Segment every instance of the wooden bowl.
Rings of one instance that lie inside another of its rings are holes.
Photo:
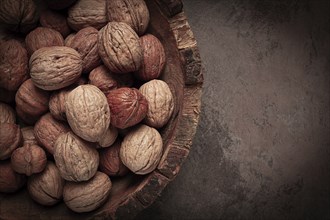
[[[140,176],[131,174],[123,178],[113,179],[113,187],[109,198],[105,204],[95,211],[81,214],[75,213],[68,209],[63,202],[52,207],[47,207],[39,205],[32,200],[25,189],[13,194],[0,194],[0,219],[74,219],[101,219],[105,218],[109,219],[120,218],[128,219],[132,218],[139,212],[147,207],[154,202],[166,185],[175,178],[179,171],[181,165],[187,156],[189,152],[198,122],[201,102],[201,91],[203,80],[201,61],[196,43],[186,17],[182,10],[182,2],[179,0],[146,0],[150,13],[151,19],[148,32],[153,34],[159,38],[163,44],[167,55],[167,61],[166,66],[161,78],[168,83],[175,97],[175,110],[168,124],[160,131],[164,142],[164,152],[160,163],[157,169],[148,175]]]

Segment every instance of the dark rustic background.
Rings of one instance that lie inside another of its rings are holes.
[[[154,204],[139,215],[136,219],[330,219],[330,0],[184,0],[184,8],[198,43],[206,71],[200,122],[191,152],[176,179],[167,186],[160,197]]]

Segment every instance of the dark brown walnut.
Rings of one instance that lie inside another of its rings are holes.
[[[57,31],[50,28],[44,27],[38,27],[32,31],[26,36],[25,43],[29,54],[31,55],[40,48],[54,46],[64,46],[64,40],[61,34]]]
[[[98,38],[98,30],[92,27],[86,27],[77,32],[73,37],[73,38],[66,46],[70,47],[76,50],[81,56],[83,63],[83,70],[82,68],[83,73],[88,73],[95,68],[101,64],[101,58],[99,57],[98,50],[97,42]]]
[[[71,44],[72,40],[73,40],[76,33],[72,33],[70,34],[66,37],[64,43],[65,41],[65,46],[69,46],[67,45]]]
[[[0,54],[0,87],[6,90],[12,91],[17,90],[22,83],[28,78],[28,56],[27,51],[19,41],[15,40],[9,40],[7,41],[0,41],[0,49],[1,47]]]
[[[65,108],[65,103],[66,97],[71,90],[72,89],[63,88],[65,89],[57,90],[59,91],[54,91],[50,97],[49,104],[49,108],[50,112],[55,119],[63,121],[66,121]]]
[[[110,108],[111,116],[111,124],[116,127],[122,129],[135,125],[142,121],[145,117],[148,111],[148,103],[145,97],[135,88],[130,88],[125,87],[116,89],[109,92],[107,96],[108,103]]]
[[[6,160],[4,161],[0,161],[0,192],[3,193],[12,193],[17,191],[23,187],[25,185],[26,181],[26,176],[21,174],[16,173],[12,168],[11,165],[10,160]]]
[[[100,163],[99,167],[100,171],[101,171],[110,176],[122,176],[126,175],[129,171],[127,167],[123,164],[120,158],[120,153],[119,155],[121,145],[121,141],[116,141],[113,145],[113,146],[106,148],[100,150]]]
[[[1,103],[0,101],[0,124],[3,123],[10,123],[14,124],[16,122],[16,118],[15,113],[11,106],[7,105],[9,104]]]
[[[75,30],[78,31],[86,27],[93,27],[97,29],[99,29],[103,27],[107,23],[106,10],[106,2],[103,0],[80,0],[75,4],[69,8],[68,12],[68,16],[67,20],[70,27]]]
[[[162,43],[154,36],[150,34],[148,34],[141,37],[140,40],[143,52],[143,59],[141,67],[136,73],[135,75],[140,79],[144,81],[147,81],[158,78],[162,72],[164,68],[164,66],[166,59],[165,52]]]
[[[70,85],[76,81],[80,77],[82,70],[82,60],[80,54],[75,50],[69,47],[61,46],[55,46],[51,47],[45,47],[40,49],[33,53],[31,57],[29,62],[30,68],[30,74],[34,84],[38,87],[45,90],[55,90],[63,88]]]
[[[21,131],[23,140],[23,145],[28,144],[32,145],[36,145],[38,144],[34,134],[34,127],[30,126],[22,128],[21,127]]]
[[[19,117],[25,122],[29,124],[33,124],[39,117],[48,111],[48,107],[49,97],[50,96],[49,92],[43,90],[36,87],[33,83],[31,79],[28,79],[22,84],[16,94],[15,100],[16,104],[16,111]]]
[[[50,154],[54,154],[54,146],[55,142],[60,135],[68,132],[70,129],[66,124],[55,119],[54,119],[50,113],[46,113],[48,114],[43,115],[36,123],[34,127],[34,133],[37,140],[39,144],[45,148]]]
[[[99,54],[104,63],[109,69],[111,71],[115,73],[127,73],[136,71],[140,68],[143,56],[142,55],[142,49],[140,44],[139,37],[131,27],[125,23],[119,22],[110,22],[100,30],[98,42]]]
[[[103,65],[100,66],[92,70],[89,75],[89,83],[99,88],[103,93],[107,95],[110,91],[117,88],[118,84],[116,77]]]
[[[56,165],[59,169],[61,175],[65,180],[77,182],[82,181],[86,181],[92,178],[95,174],[97,170],[99,162],[99,154],[94,145],[80,138],[72,132],[68,132],[59,136],[55,143],[54,148],[54,157]]]
[[[6,103],[10,103],[15,101],[15,98],[16,90],[12,91],[10,91],[6,89],[0,87],[0,101]]]
[[[107,199],[110,193],[111,187],[112,189],[112,184],[110,178],[105,174],[101,172],[97,172],[93,178],[88,181],[76,183],[74,182],[67,182],[64,187],[63,194],[63,199],[65,204],[72,210],[79,213],[85,212],[89,212],[96,209],[102,205]]]
[[[20,128],[18,125],[10,123],[1,123],[0,126],[0,160],[4,160],[10,158],[11,155],[14,150],[22,144],[22,137]]]
[[[149,20],[150,18],[148,9],[144,0],[108,0],[106,1],[107,5],[107,16],[109,21],[123,22],[126,23],[135,30],[136,33],[140,36],[144,34],[148,26]]]
[[[74,4],[77,0],[45,0],[49,8],[56,10],[60,10],[65,9],[69,7]]]
[[[33,200],[40,204],[44,205],[49,206],[53,205],[57,203],[62,199],[63,195],[63,191],[65,180],[62,178],[58,169],[53,162],[49,161],[46,166],[44,170],[40,173],[31,176],[28,180],[27,187],[29,194]]]
[[[40,147],[36,145],[27,144],[22,147],[17,148],[12,154],[11,157],[11,165],[15,172],[29,176],[33,174],[39,173],[43,171],[45,168],[47,163],[47,159],[45,151]]]
[[[50,10],[46,10],[40,13],[40,22],[41,26],[45,27],[50,28],[59,32],[64,38],[68,36],[70,34],[71,30],[67,23],[66,17],[62,14],[58,12]]]
[[[3,24],[8,28],[13,31],[26,33],[33,29],[33,28],[37,26],[38,19],[39,19],[38,15],[37,8],[34,1],[32,0],[0,0],[0,24]]]

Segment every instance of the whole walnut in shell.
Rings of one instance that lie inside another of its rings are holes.
[[[101,172],[97,172],[93,178],[88,181],[76,183],[74,182],[67,182],[64,187],[63,194],[63,199],[65,204],[72,210],[79,213],[92,211],[101,206],[107,199],[109,195],[112,185],[111,181],[107,175]]]
[[[63,190],[65,182],[63,178],[62,178],[58,169],[54,163],[49,161],[46,166],[43,172],[33,175],[28,179],[27,189],[32,199],[40,204],[44,205],[49,206],[53,205],[57,203],[62,199],[63,195]]]
[[[160,80],[152,80],[140,86],[140,92],[145,96],[149,103],[149,107],[147,115],[145,119],[145,123],[150,126],[157,128],[161,128],[167,123],[173,112],[174,108],[174,101],[173,96],[169,87],[164,81]]]
[[[16,121],[15,113],[11,106],[7,105],[8,104],[2,103],[0,101],[0,124],[3,123],[10,123],[14,124]]]
[[[40,15],[40,22],[41,26],[54,29],[55,30],[59,32],[64,38],[68,36],[69,35],[71,31],[70,28],[67,23],[66,17],[62,14],[58,12],[50,10],[44,10]]]
[[[140,125],[139,127],[133,130],[126,135],[121,145],[120,153],[120,157],[123,163],[132,171],[137,174],[143,175],[152,172],[157,166],[161,158],[163,149],[163,145],[162,138],[158,131],[151,127],[144,125]]]
[[[81,85],[76,88],[69,93],[66,98],[65,109],[66,107],[66,116],[69,124],[74,133],[86,140],[92,142],[96,142],[100,140],[108,129],[110,124],[110,111],[106,96],[96,87],[92,85]]]
[[[36,145],[38,144],[34,134],[34,127],[30,126],[22,128],[21,127],[21,131],[23,140],[23,145],[28,144],[32,145]]]
[[[23,187],[26,182],[26,176],[21,174],[16,173],[12,168],[11,165],[10,160],[5,160],[7,161],[0,161],[0,192],[3,193],[12,193],[17,191],[21,188]]]
[[[26,36],[25,41],[26,46],[29,54],[31,55],[40,48],[54,46],[64,46],[64,40],[61,34],[57,31],[53,29],[45,27],[38,27],[32,31]]]
[[[56,10],[60,10],[65,9],[74,4],[77,0],[45,0],[49,8]]]
[[[116,127],[122,129],[130,127],[137,124],[142,121],[145,117],[148,111],[148,103],[145,97],[135,88],[130,88],[125,87],[113,90],[108,93],[107,98],[110,107],[111,115],[111,124]]]
[[[10,40],[6,41],[0,41],[0,49],[1,47],[0,54],[0,87],[12,91],[17,90],[22,83],[28,78],[28,56],[27,51],[19,41],[15,40]]]
[[[61,175],[65,180],[77,182],[82,181],[86,181],[92,178],[95,174],[97,170],[99,162],[99,155],[96,149],[92,144],[85,141],[80,138],[73,133],[69,132],[59,136],[55,143],[54,148],[54,157],[56,165],[59,169]]]
[[[72,43],[72,39],[73,41],[75,34],[76,36],[76,33],[72,33],[70,34],[66,37],[64,43],[65,41],[65,46],[67,46]]]
[[[38,87],[45,90],[55,90],[63,88],[73,83],[80,77],[82,70],[82,60],[80,54],[75,50],[71,48],[63,46],[53,46],[51,47],[45,47],[40,49],[33,53],[31,57],[29,62],[30,68],[30,73],[33,83]]]
[[[110,91],[117,88],[118,84],[116,79],[104,65],[101,65],[91,71],[89,75],[89,83],[99,88],[103,93],[107,95],[109,92]]]
[[[68,12],[68,16],[67,20],[70,27],[75,30],[78,31],[86,27],[93,27],[97,29],[99,29],[103,27],[107,22],[106,11],[106,2],[103,0],[80,0],[75,4],[69,8]]]
[[[127,73],[136,71],[140,68],[142,60],[142,50],[138,36],[135,32],[130,26],[125,23],[119,22],[110,22],[100,30],[98,42],[99,54],[104,63],[109,69],[111,71],[115,73]]]
[[[104,135],[103,136],[98,143],[99,146],[103,148],[105,148],[109,147],[115,142],[118,135],[118,131],[117,128],[111,125],[110,125],[108,129]]]
[[[20,128],[18,125],[10,123],[1,123],[0,126],[0,160],[4,160],[10,158],[11,155],[14,150],[22,144],[22,137]]]
[[[65,108],[65,104],[66,96],[73,90],[65,88],[60,90],[54,91],[50,97],[49,104],[49,108],[50,112],[55,119],[63,121],[66,121]]]
[[[11,157],[11,165],[15,172],[27,175],[27,176],[31,176],[33,174],[42,172],[46,166],[47,162],[47,159],[45,151],[40,147],[36,145],[27,144],[22,147],[17,148],[12,154]]]

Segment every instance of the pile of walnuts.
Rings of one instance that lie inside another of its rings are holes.
[[[110,177],[123,176],[130,172],[140,175],[148,174],[157,167],[163,152],[162,138],[158,130],[167,124],[172,114],[174,106],[173,96],[167,83],[159,79],[163,71],[166,61],[165,53],[162,43],[153,35],[146,33],[149,21],[149,12],[144,0],[43,0],[44,5],[35,5],[34,0],[0,0],[0,24],[3,32],[0,46],[0,192],[9,193],[15,192],[26,185],[31,198],[38,203],[47,206],[54,205],[63,199],[66,205],[75,212],[87,212],[96,209],[106,201],[111,190],[112,185]]]

